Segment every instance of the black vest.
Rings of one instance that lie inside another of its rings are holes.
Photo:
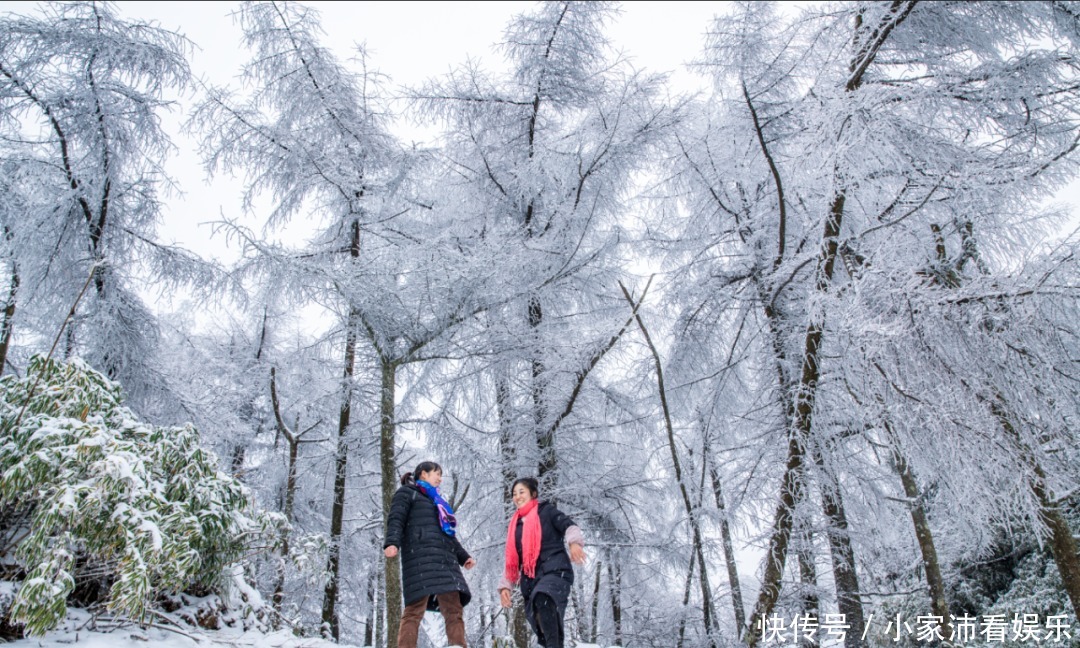
[[[569,572],[569,576],[572,580],[572,565],[564,543],[564,534],[557,530],[553,522],[556,516],[561,514],[556,507],[542,500],[538,506],[538,513],[541,529],[541,545],[535,573],[538,580],[545,575],[562,571]],[[519,519],[515,533],[515,547],[518,553],[519,563],[523,569],[522,546],[523,520]],[[523,579],[527,578],[522,572]]]

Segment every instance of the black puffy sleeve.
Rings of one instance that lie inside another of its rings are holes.
[[[553,526],[558,533],[560,537],[564,536],[567,530],[572,526],[576,526],[572,519],[567,515],[553,506],[551,521]]]
[[[456,535],[452,536],[456,558],[459,566],[464,565],[465,562],[471,557],[467,550],[462,546]]]
[[[393,496],[389,513],[383,547],[395,546],[400,549],[406,523],[412,503],[412,498],[408,488],[400,487]]]

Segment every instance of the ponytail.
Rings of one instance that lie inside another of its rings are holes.
[[[438,463],[431,461],[421,461],[412,472],[407,472],[402,476],[400,481],[401,485],[413,485],[421,473],[428,472],[442,472],[442,468]]]

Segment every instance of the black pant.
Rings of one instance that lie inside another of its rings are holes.
[[[564,648],[564,636],[563,621],[555,602],[548,594],[538,593],[533,598],[532,604],[535,623],[534,629],[542,646],[546,648]]]

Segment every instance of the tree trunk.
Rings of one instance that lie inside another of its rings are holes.
[[[615,646],[622,646],[622,617],[621,594],[621,572],[617,558],[608,561],[609,589],[613,622],[613,642]]]
[[[338,437],[332,507],[327,569],[328,579],[324,592],[322,612],[322,623],[336,642],[339,638],[339,625],[336,607],[339,588],[340,552],[343,527],[347,468],[348,446],[346,439],[350,420],[356,345],[356,334],[360,313],[354,308],[350,308],[346,329],[346,341],[344,355],[342,403],[339,414]],[[360,228],[358,219],[351,222],[350,255],[354,260],[360,256]]]
[[[529,648],[530,644],[529,628],[522,601],[519,596],[512,613],[512,634],[514,645],[518,648]]]
[[[798,560],[800,584],[802,588],[802,609],[804,614],[811,614],[816,618],[821,618],[820,603],[819,599],[814,546],[815,536],[812,528],[805,524],[797,525],[796,531],[797,539],[797,546],[796,553]]]
[[[761,590],[752,615],[754,620],[750,627],[763,624],[773,610],[780,593],[782,576],[791,533],[794,505],[804,497],[803,477],[806,446],[811,438],[813,413],[820,370],[819,362],[824,330],[824,313],[809,322],[803,342],[802,368],[795,396],[795,409],[789,434],[788,455],[768,549]],[[845,85],[845,91],[851,93],[860,89],[866,71],[873,62],[877,53],[896,27],[902,23],[916,6],[916,2],[894,0],[881,20],[869,30],[864,29],[861,13],[857,14],[853,31],[855,53],[849,65],[850,75]],[[846,188],[837,172],[837,186],[825,221],[820,243],[815,291],[823,295],[828,292],[832,282],[846,200]],[[748,648],[754,648],[761,636],[748,631],[745,637]],[[864,30],[869,37],[862,40]]]
[[[505,512],[509,514],[514,509],[511,493],[511,487],[516,478],[516,448],[513,436],[514,427],[513,422],[511,393],[507,379],[501,375],[497,375],[495,379],[496,397],[496,407],[499,424],[499,450],[502,484],[502,492]]]
[[[327,567],[328,580],[324,592],[322,612],[322,621],[324,628],[336,642],[339,638],[339,623],[336,608],[339,589],[340,567],[340,553],[343,527],[348,453],[347,432],[350,424],[352,383],[354,372],[357,317],[356,311],[351,311],[347,325],[343,377],[343,399],[339,414],[338,437],[335,466],[330,536]]]
[[[653,358],[661,407],[676,480],[691,527],[693,544],[699,565],[705,633],[709,638],[709,646],[716,648],[711,597],[711,589],[708,578],[707,564],[704,558],[702,536],[697,512],[692,504],[681,466],[668,403],[661,359],[640,314],[635,311],[634,317]],[[625,287],[620,284],[625,297],[632,308],[636,308],[634,301]]]
[[[290,550],[290,530],[293,519],[297,474],[297,465],[299,438],[288,439],[289,446],[288,469],[283,511],[287,526],[282,530],[281,547],[281,561],[278,572],[276,585],[273,596],[273,606],[279,617],[283,606],[285,575],[285,562],[288,558]]]
[[[76,338],[74,320],[71,326],[66,327],[64,334],[65,343],[64,348],[64,357],[65,361],[70,361],[74,355],[76,344]]]
[[[590,643],[597,643],[598,639],[598,622],[601,575],[603,565],[598,559],[595,568],[595,575],[592,594],[591,617],[591,626],[589,635],[590,639]]]
[[[683,648],[685,639],[686,621],[686,611],[689,605],[691,591],[694,571],[696,562],[696,552],[691,552],[689,564],[684,586],[684,593],[682,603],[682,611],[680,615],[679,628],[678,633],[677,648]]]
[[[1059,504],[1051,494],[1045,473],[1034,452],[1021,438],[1001,398],[989,402],[992,412],[1010,440],[1018,450],[1021,458],[1029,467],[1028,484],[1039,505],[1039,517],[1050,532],[1050,548],[1061,577],[1063,585],[1073,606],[1076,618],[1080,619],[1080,559],[1075,538],[1062,512]]]
[[[894,466],[901,479],[905,495],[909,501],[909,510],[922,557],[925,575],[927,582],[932,614],[942,619],[941,630],[942,637],[946,640],[951,640],[952,632],[949,609],[934,540],[922,500],[922,495],[915,475],[894,440],[893,445]]]
[[[3,310],[3,318],[0,324],[0,375],[2,375],[6,366],[6,359],[10,346],[13,329],[13,320],[16,308],[16,297],[20,281],[17,265],[13,259],[9,261],[12,265],[9,283],[9,291],[8,298]]]
[[[589,632],[587,612],[584,585],[581,579],[576,578],[572,590],[572,603],[574,607],[575,613],[576,636],[582,641],[590,636]]]
[[[376,603],[374,608],[375,620],[375,638],[372,646],[386,646],[389,648],[395,648],[396,643],[383,642],[386,635],[386,622],[385,607],[382,602],[385,598],[385,587],[380,591],[376,590]],[[376,577],[376,585],[385,585],[385,570],[380,570]]]
[[[531,392],[533,408],[533,421],[539,453],[538,476],[543,491],[554,494],[557,487],[557,458],[555,450],[555,431],[547,425],[548,413],[547,390],[547,381],[540,343],[540,327],[543,321],[543,310],[539,295],[531,295],[528,304],[528,325],[532,334],[533,346],[531,364]]]
[[[374,646],[374,627],[377,614],[377,607],[376,592],[378,581],[378,576],[379,570],[373,569],[369,575],[368,579],[366,596],[368,604],[368,613],[365,620],[364,641],[363,646]]]
[[[846,632],[844,642],[845,648],[855,648],[865,645],[863,638],[865,624],[855,563],[854,551],[850,539],[846,515],[839,483],[825,468],[825,464],[819,452],[815,449],[813,453],[815,461],[822,470],[821,493],[825,517],[828,523],[827,538],[829,543],[838,608],[849,627]]]
[[[775,514],[760,593],[754,610],[752,627],[763,627],[779,596],[782,578],[794,520],[794,507],[804,496],[804,462],[807,442],[812,430],[812,418],[820,370],[818,362],[824,329],[824,319],[816,319],[810,323],[805,334],[802,370],[796,394],[793,426],[789,434],[788,456],[781,485],[780,503]],[[845,198],[844,192],[839,192],[834,198],[824,229],[819,260],[817,291],[825,294],[831,282],[837,254],[839,232],[842,221]],[[746,636],[746,643],[753,648],[760,637],[750,631]]]
[[[736,560],[734,553],[730,530],[730,524],[723,494],[721,481],[718,472],[708,456],[702,458],[710,463],[710,474],[716,506],[719,514],[722,543],[727,571],[737,632],[737,636],[742,636],[744,631],[745,614]]]
[[[507,514],[506,519],[509,519],[509,514],[514,508],[511,496],[511,487],[516,478],[516,449],[513,431],[512,399],[509,385],[506,377],[498,373],[495,377],[496,399],[496,406],[500,432],[499,445],[502,479],[504,508]],[[528,626],[521,596],[513,597],[514,604],[511,613],[511,632],[516,648],[529,648]]]
[[[396,459],[395,407],[396,365],[390,361],[381,358],[380,439],[380,458],[382,489],[383,519],[383,528],[385,529],[393,496],[398,486]],[[385,597],[387,646],[396,646],[402,611],[401,555],[397,558],[386,560],[386,582]]]

